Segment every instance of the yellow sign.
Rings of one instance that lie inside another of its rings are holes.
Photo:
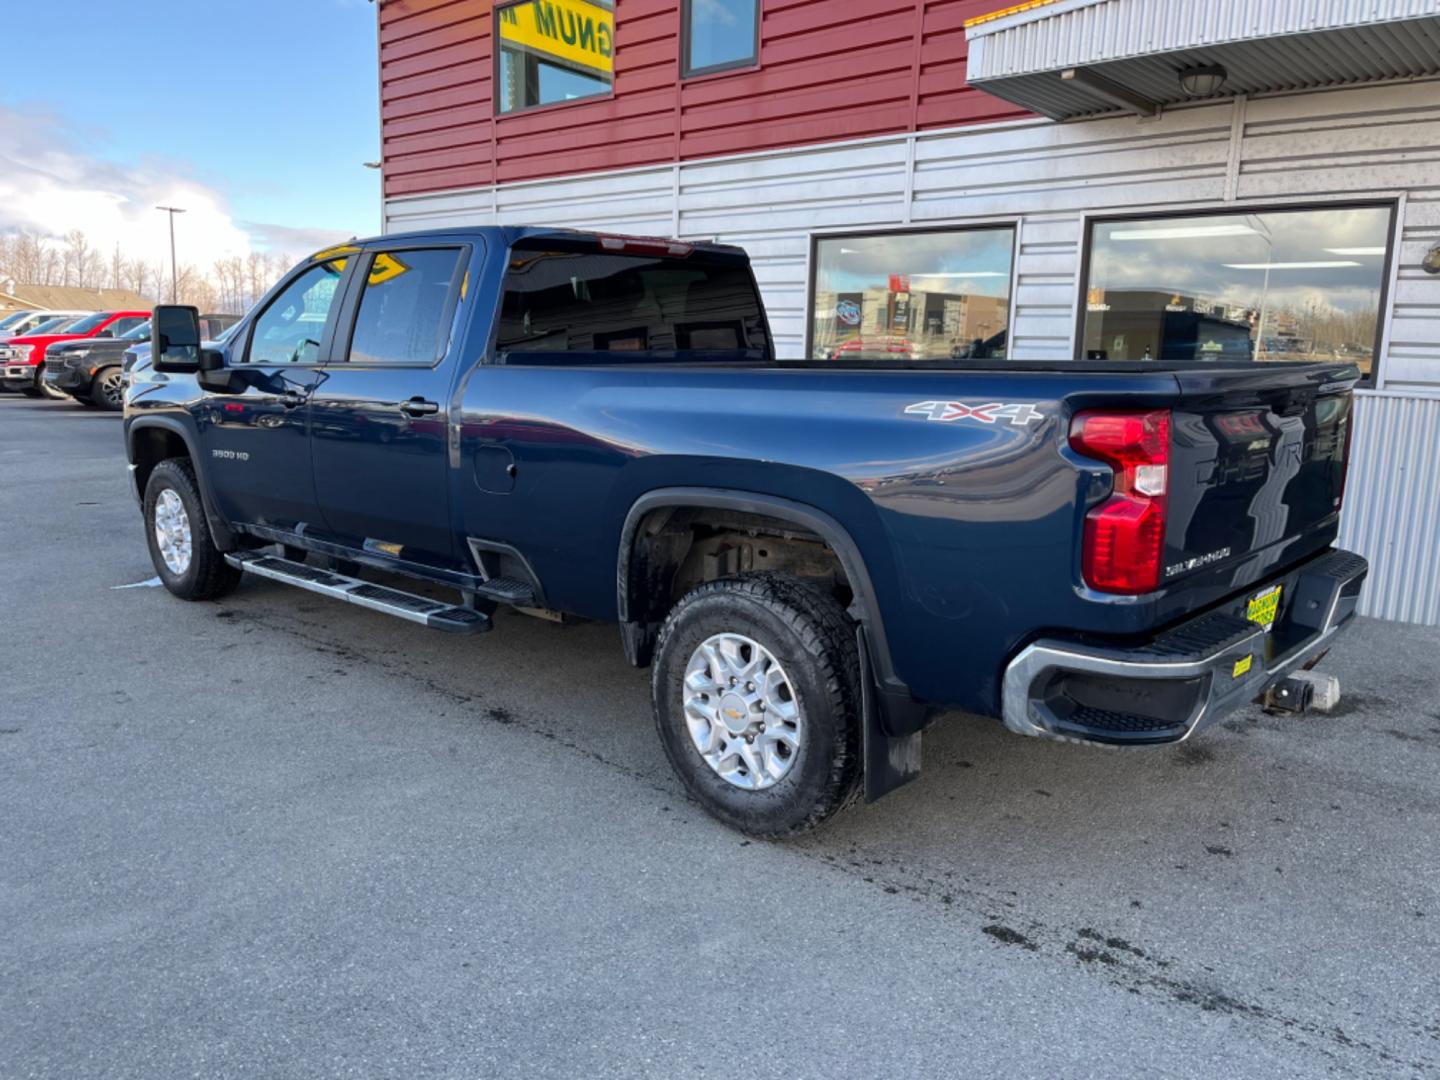
[[[581,0],[530,0],[500,9],[496,12],[502,42],[520,50],[533,53],[567,67],[609,75],[613,74],[614,16],[612,8]]]
[[[1254,597],[1248,602],[1246,619],[1261,626],[1268,632],[1277,618],[1281,596],[1282,586],[1273,586]]]
[[[1232,678],[1236,679],[1250,671],[1253,663],[1253,654],[1236,661],[1233,666]]]
[[[385,252],[381,252],[376,254],[372,262],[368,276],[368,284],[374,286],[393,279],[408,271],[410,267],[395,256]]]

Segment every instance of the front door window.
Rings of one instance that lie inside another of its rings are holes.
[[[344,260],[333,260],[312,266],[292,280],[256,320],[247,358],[250,364],[275,365],[317,362],[327,320],[335,301],[337,286],[344,269]]]

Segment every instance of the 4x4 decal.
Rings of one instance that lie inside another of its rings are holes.
[[[944,401],[925,401],[909,405],[904,410],[905,414],[924,415],[931,422],[953,422],[963,420],[973,420],[990,425],[1003,419],[1016,426],[1024,426],[1044,419],[1044,414],[1039,411],[1033,403],[1004,403],[994,402],[973,406],[958,402]]]

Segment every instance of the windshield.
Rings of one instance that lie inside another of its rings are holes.
[[[109,313],[100,312],[86,317],[68,328],[66,332],[78,334],[88,334],[103,324],[111,317]]]
[[[11,312],[11,314],[0,320],[0,332],[22,321],[28,317],[30,313],[26,311]]]
[[[69,327],[76,320],[72,315],[45,320],[29,328],[26,333],[30,335],[37,335],[47,333],[53,333]]]
[[[119,340],[130,341],[140,341],[149,340],[151,331],[151,322],[147,320],[121,335]]]
[[[214,344],[223,344],[233,337],[239,325],[237,322],[224,329],[219,335],[212,339]]]

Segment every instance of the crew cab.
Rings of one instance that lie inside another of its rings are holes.
[[[1358,370],[1352,364],[778,360],[747,256],[736,247],[535,228],[491,227],[386,236],[319,252],[289,273],[218,348],[204,348],[194,308],[159,306],[152,321],[154,377],[129,389],[123,427],[152,562],[166,589],[186,600],[217,598],[250,573],[453,633],[487,631],[497,606],[617,623],[628,662],[650,667],[654,718],[668,759],[698,802],[723,821],[752,835],[785,835],[816,826],[862,790],[872,800],[919,774],[923,729],[946,708],[995,716],[1017,734],[1104,745],[1165,745],[1185,740],[1313,661],[1354,617],[1367,563],[1336,546]]]
[[[97,338],[106,339],[115,337],[145,322],[150,314],[144,311],[111,311],[94,313],[62,328],[46,330],[12,338],[0,350],[0,385],[9,390],[18,390],[30,396],[40,396],[46,390],[41,372],[47,349],[60,342]]]

